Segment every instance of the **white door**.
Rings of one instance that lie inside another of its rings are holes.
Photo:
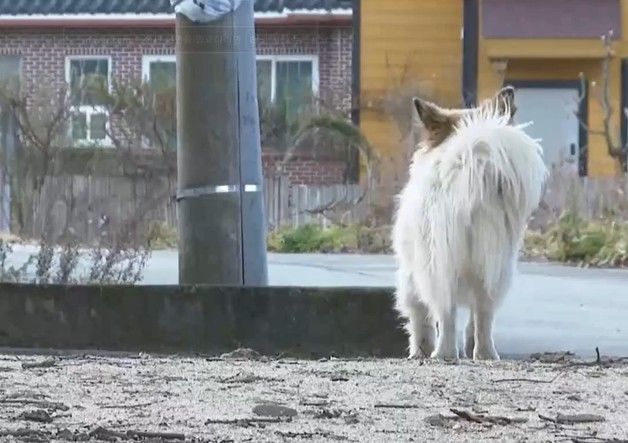
[[[578,172],[579,142],[580,127],[577,114],[579,91],[575,88],[554,88],[523,87],[516,88],[515,101],[517,108],[514,122],[519,123],[533,122],[525,130],[531,137],[541,139],[541,144],[544,150],[545,161],[550,169],[554,166],[565,166]]]

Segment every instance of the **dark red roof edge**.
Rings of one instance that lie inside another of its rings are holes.
[[[31,19],[27,18],[21,19],[10,19],[0,18],[0,29],[26,29],[74,28],[79,29],[92,28],[162,28],[175,27],[174,15],[172,18],[148,18],[120,20],[101,18],[75,20],[57,19]],[[316,25],[320,24],[331,25],[350,25],[352,21],[352,15],[312,14],[291,14],[286,17],[262,17],[254,19],[257,26],[294,25]]]

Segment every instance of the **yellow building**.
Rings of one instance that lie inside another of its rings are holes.
[[[626,141],[626,119],[619,116],[628,103],[628,36],[622,30],[628,19],[628,0],[360,0],[355,7],[356,33],[356,93],[360,102],[355,117],[386,165],[394,165],[404,158],[408,135],[401,111],[409,112],[408,96],[415,92],[449,106],[470,106],[491,95],[503,84],[512,84],[517,87],[517,120],[535,122],[529,129],[532,135],[542,138],[549,165],[570,165],[581,174],[594,177],[618,174],[621,170],[619,160],[609,155],[603,131],[605,112],[602,97],[606,77],[609,83],[609,102],[612,108],[610,133],[617,145]],[[613,54],[605,77],[603,67],[606,51],[600,37],[611,31],[613,36]],[[399,168],[385,168],[383,173],[391,173]]]

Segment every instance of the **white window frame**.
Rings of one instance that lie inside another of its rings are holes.
[[[277,62],[295,62],[308,61],[312,62],[312,92],[314,96],[317,96],[319,91],[319,55],[258,55],[255,61],[271,61],[271,102],[274,102],[276,97],[277,81],[276,69]]]
[[[271,101],[275,102],[277,86],[276,82],[277,76],[276,72],[277,68],[277,62],[293,62],[308,61],[312,63],[312,92],[315,96],[318,95],[320,85],[319,68],[319,55],[296,55],[288,54],[286,55],[260,55],[256,56],[256,61],[271,61]],[[176,55],[144,55],[142,59],[142,78],[144,82],[150,81],[150,65],[155,62],[176,63]]]
[[[148,84],[150,81],[150,67],[151,63],[157,62],[168,63],[176,63],[176,55],[172,54],[165,55],[162,54],[158,55],[142,55],[142,82]],[[151,144],[147,136],[142,138],[143,147],[147,148],[151,148]]]
[[[176,55],[144,55],[142,59],[142,79],[145,83],[150,81],[150,67],[151,63],[157,62],[170,63],[176,63]]]
[[[107,114],[107,110],[104,106],[90,105],[78,105],[72,107],[73,111],[86,114],[87,139],[76,139],[72,138],[72,129],[70,126],[70,136],[74,144],[80,147],[88,147],[95,146],[110,147],[114,145],[111,140],[106,134],[105,139],[92,140],[90,137],[90,132],[91,116],[94,114]],[[108,92],[111,92],[112,84],[112,74],[113,62],[111,56],[101,55],[68,55],[65,60],[65,77],[69,89],[71,84],[71,65],[72,61],[89,60],[107,60],[108,65],[107,74],[108,72],[107,85]],[[109,122],[107,118],[106,127],[109,131]]]

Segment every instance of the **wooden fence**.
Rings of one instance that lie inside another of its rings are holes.
[[[296,227],[306,224],[315,224],[327,226],[337,220],[347,224],[361,221],[368,213],[368,198],[363,198],[363,190],[358,184],[344,184],[317,186],[311,185],[291,185],[287,177],[281,176],[265,178],[264,193],[265,206],[268,228],[272,230],[284,227]]]
[[[127,176],[105,175],[64,174],[47,178],[39,204],[33,206],[29,224],[26,235],[35,239],[44,238],[56,239],[68,232],[86,243],[108,233],[129,229],[144,231],[150,222],[159,222],[176,227],[175,181],[158,175],[147,176],[140,174]],[[348,224],[358,222],[370,214],[370,195],[363,199],[360,185],[338,185],[320,186],[292,185],[286,176],[265,177],[264,184],[264,199],[268,230],[311,224],[326,226],[338,221]],[[628,176],[606,179],[581,178],[555,171],[548,183],[543,202],[531,223],[531,227],[541,229],[550,224],[566,209],[575,209],[582,217],[589,218],[612,214],[619,219],[628,220]]]
[[[69,234],[83,242],[91,242],[108,233],[118,233],[128,229],[139,231],[135,235],[145,232],[150,223],[159,222],[175,228],[177,221],[175,195],[176,184],[163,177],[103,175],[64,174],[47,177],[38,202],[34,202],[27,219],[23,235],[35,239],[46,238],[54,241]],[[264,179],[264,197],[267,225],[270,230],[312,223],[327,226],[334,220],[341,220],[345,223],[357,222],[367,213],[367,199],[359,200],[363,193],[358,185],[341,185],[319,186],[291,185],[287,177],[279,176]]]
[[[134,238],[144,233],[151,222],[162,222],[176,227],[176,207],[174,199],[175,185],[166,178],[158,177],[148,178],[139,176],[67,175],[57,175],[48,177],[42,190],[40,201],[33,204],[33,215],[27,228],[27,235],[34,239],[45,238],[54,241],[65,235],[69,234],[83,242],[91,242],[104,235],[118,235],[127,232]]]

